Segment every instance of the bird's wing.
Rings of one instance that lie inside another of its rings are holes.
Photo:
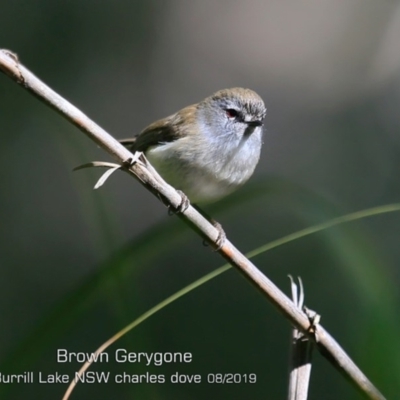
[[[140,151],[144,152],[151,147],[161,144],[175,141],[184,136],[184,129],[185,123],[191,122],[189,119],[194,117],[193,108],[194,106],[189,106],[174,114],[151,124],[138,135],[132,138],[118,140],[132,151]]]

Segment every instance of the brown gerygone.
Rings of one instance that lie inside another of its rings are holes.
[[[166,181],[174,187],[184,192],[192,203],[205,203],[215,201],[229,194],[246,182],[253,173],[259,160],[262,143],[262,128],[266,110],[263,100],[253,90],[241,88],[232,88],[218,91],[197,104],[186,107],[172,115],[151,124],[134,138],[120,141],[134,151],[141,151]]]

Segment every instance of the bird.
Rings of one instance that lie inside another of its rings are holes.
[[[201,205],[214,202],[228,195],[244,184],[252,175],[259,160],[263,139],[263,122],[266,115],[266,107],[261,97],[253,90],[238,87],[220,90],[196,104],[190,105],[171,115],[152,123],[137,135],[132,138],[119,140],[133,152],[143,152],[151,164],[163,178],[167,182],[186,196],[192,204]]]
[[[133,152],[143,152],[151,164],[163,178],[179,192],[182,200],[175,212],[184,212],[191,202],[214,226],[219,231],[214,250],[219,251],[224,245],[226,235],[220,223],[211,218],[197,206],[217,201],[230,194],[244,184],[252,175],[259,161],[263,140],[263,126],[266,113],[266,107],[261,97],[251,89],[236,87],[218,91],[198,103],[186,107],[169,116],[152,123],[135,137],[119,141]]]

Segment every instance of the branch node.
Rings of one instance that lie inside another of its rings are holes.
[[[313,335],[314,340],[317,344],[319,341],[317,331],[318,326],[321,319],[321,316],[316,312],[304,306],[303,311],[306,315],[310,323],[310,327],[306,330],[312,335]]]

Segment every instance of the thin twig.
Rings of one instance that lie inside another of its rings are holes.
[[[47,86],[20,63],[16,55],[7,50],[0,50],[0,70],[28,91],[37,97],[79,128],[83,132],[109,153],[121,164],[130,159],[135,160],[135,156],[131,153],[115,139],[78,109]],[[310,324],[309,320],[305,314],[295,306],[293,302],[283,293],[240,252],[227,239],[218,252],[232,265],[236,268],[268,298],[271,303],[294,325],[308,336],[312,336],[308,331]],[[352,381],[359,390],[370,399],[383,400],[384,396],[379,392],[330,335],[322,327],[318,326],[318,347],[334,366]],[[151,166],[140,162],[136,162],[126,170],[156,196],[161,198],[175,209],[179,207],[181,200],[181,195],[163,180]],[[215,247],[219,234],[218,230],[193,207],[189,206],[184,212],[177,215],[190,225],[205,239]]]
[[[312,340],[296,328],[293,328],[292,333],[291,348],[290,369],[288,391],[288,400],[307,400],[308,394],[308,390],[311,372],[311,365],[312,353],[315,342]],[[298,278],[299,284],[299,289],[291,276],[289,276],[291,282],[292,300],[299,309],[303,309],[304,299],[304,288],[300,277]]]

